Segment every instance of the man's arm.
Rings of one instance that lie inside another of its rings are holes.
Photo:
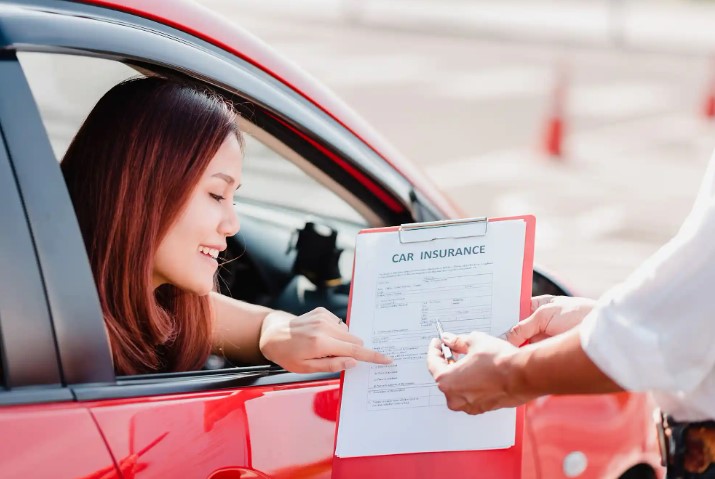
[[[504,364],[508,376],[507,390],[510,394],[527,395],[534,397],[549,394],[587,394],[610,393],[624,390],[598,368],[583,350],[580,339],[579,328],[575,327],[567,332],[532,345],[521,348],[508,357]]]

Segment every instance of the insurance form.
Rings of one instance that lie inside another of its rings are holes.
[[[497,449],[512,447],[515,440],[515,409],[503,409],[476,416],[450,411],[427,369],[426,354],[430,340],[436,336],[435,320],[440,319],[446,331],[457,333],[480,331],[499,336],[518,322],[524,260],[526,224],[522,219],[489,222],[488,234],[457,238],[447,237],[432,241],[402,242],[398,230],[359,234],[357,240],[350,312],[350,332],[363,339],[365,345],[394,358],[390,366],[362,363],[345,373],[335,454],[339,457],[355,457],[424,452]]]

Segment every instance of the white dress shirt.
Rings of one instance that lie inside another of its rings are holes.
[[[715,419],[715,153],[711,160],[694,206],[676,236],[639,267],[625,282],[613,288],[601,297],[596,308],[585,318],[581,326],[581,343],[585,352],[597,366],[623,388],[636,391],[652,391],[656,401],[663,411],[682,421]]]

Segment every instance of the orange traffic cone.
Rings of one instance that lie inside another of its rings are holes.
[[[703,113],[706,118],[711,120],[715,118],[715,86],[711,86],[708,91],[704,104]]]
[[[562,69],[557,74],[551,98],[549,116],[547,117],[542,146],[544,153],[554,159],[561,159],[563,154],[563,142],[565,126],[564,123],[564,106],[566,90],[566,76]]]
[[[715,118],[715,59],[713,62],[713,66],[711,69],[711,73],[702,112],[706,119],[711,120]]]

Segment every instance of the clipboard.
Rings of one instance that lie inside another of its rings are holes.
[[[343,399],[343,388],[345,376],[345,371],[341,375],[332,470],[332,479],[362,479],[368,477],[387,477],[394,479],[448,477],[472,477],[484,479],[521,479],[525,406],[516,407],[516,427],[513,446],[505,449],[410,453],[353,457],[337,457],[336,451]],[[398,232],[399,243],[432,242],[436,244],[442,239],[489,235],[489,223],[505,221],[523,221],[525,225],[524,250],[521,275],[521,290],[519,300],[519,321],[530,315],[534,251],[535,217],[531,215],[518,216],[494,218],[472,218],[424,223],[414,223],[391,227],[362,230],[359,234],[377,234],[391,232]],[[353,288],[351,288],[346,322],[349,326],[353,300]]]

